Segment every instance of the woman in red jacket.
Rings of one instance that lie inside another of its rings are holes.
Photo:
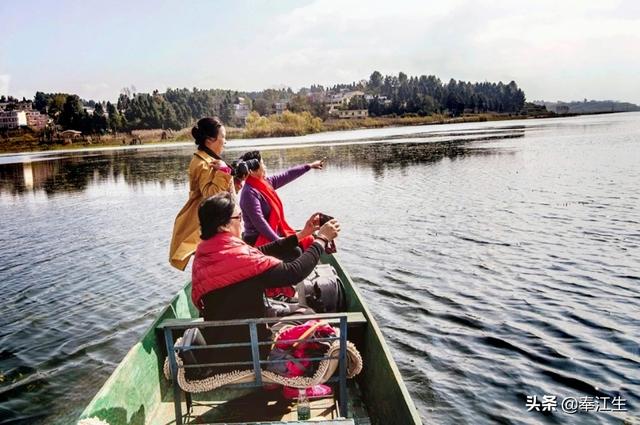
[[[298,238],[295,234],[256,248],[250,246],[241,239],[243,230],[242,213],[230,193],[221,193],[203,201],[198,211],[201,227],[201,241],[196,251],[192,271],[192,299],[206,321],[265,317],[265,309],[263,293],[265,289],[298,283],[312,272],[327,244],[338,236],[340,224],[334,219],[321,226],[314,240],[301,256],[291,262],[284,262],[276,258],[280,253],[287,252],[298,245]],[[239,342],[246,342],[250,340],[247,326],[234,328],[206,328],[204,334],[208,344]],[[210,362],[222,362],[247,360],[251,359],[249,347],[215,349],[206,359]],[[305,235],[311,235],[318,226],[319,214],[313,214],[307,222],[303,231]],[[260,341],[268,339],[270,333],[264,328],[259,328]],[[263,357],[269,349],[266,345],[261,347]],[[216,371],[235,370],[239,367],[227,367]]]

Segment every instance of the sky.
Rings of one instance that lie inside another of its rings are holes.
[[[588,99],[629,101],[640,105],[640,1],[632,0],[386,0],[217,1],[69,0],[45,1],[0,1],[0,94],[32,98],[36,91],[75,93],[86,99],[115,100],[123,88],[133,86],[139,92],[177,88],[216,88],[251,91],[288,86],[295,90],[315,84],[327,86],[367,79],[374,70],[386,74],[435,75],[447,82],[450,78],[467,81],[516,81],[530,100],[564,101]]]

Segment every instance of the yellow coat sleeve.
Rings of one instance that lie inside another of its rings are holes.
[[[213,169],[205,161],[201,165],[201,169],[198,178],[198,186],[203,198],[207,198],[221,192],[231,190],[231,186],[232,176],[226,173]]]

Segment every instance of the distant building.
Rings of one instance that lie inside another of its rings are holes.
[[[46,114],[42,114],[38,111],[25,111],[26,115],[27,125],[37,131],[41,131],[45,128],[47,124],[49,119]]]
[[[248,105],[244,103],[238,103],[233,105],[234,107],[234,117],[245,122],[250,112],[250,109]]]
[[[22,126],[27,126],[27,116],[25,111],[0,111],[0,128],[7,129],[11,129],[18,128]]]
[[[380,104],[387,106],[391,104],[393,102],[386,96],[377,96],[377,103]],[[365,100],[369,103],[375,101],[376,101],[376,96],[370,95],[365,95]]]
[[[284,111],[287,110],[287,102],[283,102],[285,101],[281,102],[275,102],[273,105],[274,112],[276,115],[280,115],[283,114]]]
[[[559,114],[568,114],[570,109],[568,105],[558,105],[556,108],[556,112]]]
[[[30,101],[24,101],[17,102],[14,101],[10,102],[6,102],[0,103],[0,110],[10,109],[12,110],[21,111],[32,110],[32,102]]]
[[[328,112],[330,115],[334,115],[339,114],[339,111],[348,107],[350,100],[355,96],[365,96],[364,92],[360,91],[349,91],[341,93],[333,94],[329,97],[330,101],[327,105]]]
[[[358,110],[342,110],[338,111],[338,118],[345,119],[350,119],[365,118],[369,116],[368,110],[366,109],[362,109]]]
[[[60,133],[60,134],[65,141],[69,140],[70,141],[74,139],[80,138],[82,136],[82,132],[81,131],[73,130],[65,130]]]
[[[307,98],[312,102],[325,102],[327,98],[325,92],[323,91],[318,91],[316,92],[310,92],[307,94]]]
[[[377,96],[377,98],[378,102],[383,103],[391,102],[392,101],[388,100],[387,96]],[[366,100],[369,102],[375,100],[376,96],[368,94],[364,96],[365,100]]]

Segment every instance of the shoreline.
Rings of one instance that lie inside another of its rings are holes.
[[[370,119],[370,125],[364,125],[363,120],[328,121],[324,123],[325,131],[294,135],[247,137],[244,129],[230,128],[228,140],[250,140],[287,138],[347,131],[371,129],[394,128],[417,126],[434,126],[450,124],[477,123],[500,121],[530,120],[550,118],[565,118],[591,114],[575,114],[532,116],[505,116],[490,114],[478,114],[452,118],[414,117],[391,118],[387,117]],[[38,143],[34,150],[5,150],[0,145],[0,158],[23,155],[64,154],[79,152],[143,149],[162,147],[181,147],[190,145],[194,142],[188,138],[166,141],[153,139],[149,141],[134,145],[123,145],[114,141],[114,143],[80,143],[73,145],[56,144],[47,149],[36,149],[43,146]]]

